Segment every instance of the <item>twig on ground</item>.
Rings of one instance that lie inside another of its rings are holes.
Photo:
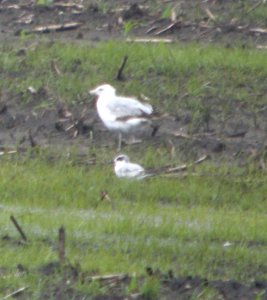
[[[172,173],[179,172],[187,170],[188,166],[186,164],[179,166],[170,168],[165,171],[164,173]]]
[[[68,132],[72,130],[72,137],[75,138],[80,134],[84,133],[89,132],[90,136],[90,139],[93,140],[93,125],[95,121],[94,117],[93,119],[89,119],[89,123],[85,121],[87,112],[87,108],[84,108],[81,113],[79,117],[75,119],[71,118],[66,120],[67,119],[60,120],[56,123],[56,127],[58,130],[62,130],[66,132]],[[69,125],[65,123],[69,121],[73,122]],[[72,114],[68,113],[68,117],[72,117]],[[64,123],[69,126],[63,126],[63,122]]]
[[[14,9],[18,10],[22,8],[22,7],[16,4],[12,4],[14,5],[6,5],[8,6],[2,5],[0,6],[0,10],[7,10]]]
[[[82,23],[76,22],[68,22],[70,23],[60,24],[55,24],[43,26],[39,26],[35,27],[32,31],[29,32],[36,33],[47,33],[51,31],[63,31],[76,29],[82,25]]]
[[[188,134],[181,132],[179,129],[178,131],[174,131],[170,132],[170,134],[176,137],[179,137],[187,139],[191,139],[192,137],[191,138]]]
[[[60,2],[55,2],[53,5],[53,7],[62,8],[68,8],[68,9],[70,8],[80,10],[84,9],[84,6],[80,4],[74,3],[72,3],[68,2],[70,3]]]
[[[210,156],[209,155],[205,155],[199,158],[200,159],[195,160],[193,164],[197,164],[201,163],[210,158]]]
[[[157,25],[153,25],[153,26],[146,30],[145,34],[149,34],[158,29],[160,27]]]
[[[212,13],[208,7],[203,7],[203,9],[210,19],[214,21],[216,18]]]
[[[5,296],[3,299],[3,300],[13,297],[11,298],[16,297],[23,292],[28,288],[30,287],[28,286],[24,286],[26,287],[23,287]]]
[[[181,23],[179,21],[173,22],[167,26],[153,34],[156,36],[166,33],[169,31],[170,31],[176,27],[177,27],[178,23],[179,24]]]
[[[90,276],[89,279],[93,281],[95,280],[104,281],[115,281],[113,280],[119,281],[123,280],[128,277],[128,276],[129,275],[121,273],[123,274],[114,274],[99,276]]]
[[[112,209],[115,209],[115,207],[114,203],[106,191],[101,191],[100,196],[100,201],[102,202],[104,200],[108,201],[110,203],[112,207]],[[100,202],[98,202],[95,208],[97,208]]]
[[[127,38],[126,40],[127,42],[144,43],[173,43],[174,41],[173,39],[163,38],[138,38],[130,39],[132,38]]]
[[[64,265],[65,263],[65,230],[63,226],[62,225],[59,229],[59,240],[58,249],[59,261],[61,265]]]
[[[22,14],[16,22],[16,23],[21,24],[31,24],[33,23],[34,15],[35,14],[29,14],[26,13]]]
[[[199,164],[203,162],[208,159],[209,159],[209,156],[207,155],[205,155],[196,160],[194,162],[187,165],[185,164],[180,166],[174,167],[169,168],[162,173],[166,174],[175,173],[187,170],[190,167],[194,165]]]
[[[17,153],[17,150],[3,150],[5,151],[0,151],[0,156],[7,154],[13,154]]]
[[[116,79],[118,80],[122,80],[121,81],[125,79],[123,75],[123,71],[125,67],[126,63],[128,59],[128,58],[127,54],[126,56],[124,56],[123,60],[119,69],[117,73]]]
[[[253,28],[249,29],[249,32],[254,33],[263,34],[267,34],[267,29],[265,28]]]
[[[28,136],[31,147],[34,148],[39,145],[37,143],[36,141],[35,141],[32,135],[31,128],[28,133]]]
[[[54,72],[56,74],[60,76],[62,75],[62,74],[58,67],[57,62],[55,59],[51,61],[51,68]]]
[[[172,159],[175,157],[176,153],[176,149],[174,144],[172,140],[170,139],[169,138],[168,142],[170,146],[170,155]]]
[[[74,123],[72,124],[65,129],[63,130],[66,132],[67,132],[74,128],[75,126],[76,128],[76,123]]]
[[[27,238],[21,227],[18,223],[14,216],[12,215],[11,214],[10,218],[12,222],[18,231],[22,238],[24,242],[27,242]]]
[[[64,8],[68,9],[72,8],[71,9],[81,10],[85,8],[84,7],[82,4],[74,3],[66,3],[62,1],[63,2],[57,2],[53,3],[53,8],[59,8],[64,9]],[[12,4],[10,5],[1,5],[0,8],[2,10],[7,10],[14,9],[18,10],[23,9],[30,9],[28,8],[34,6],[35,5],[28,4],[19,4],[21,5],[16,4]],[[31,4],[34,4],[35,1],[31,1],[34,2]]]

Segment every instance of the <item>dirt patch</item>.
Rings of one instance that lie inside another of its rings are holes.
[[[204,278],[196,277],[175,277],[171,270],[166,274],[162,273],[157,269],[154,273],[151,268],[147,268],[149,271],[146,276],[135,278],[136,284],[136,291],[125,295],[125,293],[133,279],[126,274],[115,274],[99,276],[93,275],[93,276],[86,272],[82,272],[79,266],[75,267],[68,264],[62,268],[58,262],[52,262],[48,264],[40,267],[37,271],[33,271],[35,275],[40,277],[40,280],[46,282],[37,299],[79,299],[110,300],[136,299],[140,300],[149,299],[173,299],[188,300],[195,296],[205,295],[204,293],[208,291],[214,295],[212,299],[240,300],[238,299],[248,300],[257,299],[257,295],[261,295],[261,299],[267,299],[267,281],[256,281],[252,282],[248,285],[242,284],[233,280],[224,281],[220,280],[208,280]],[[97,291],[91,292],[81,292],[74,287],[78,282],[81,286],[88,287],[93,282],[97,282],[99,291],[102,290],[99,295],[92,295]],[[143,285],[147,282],[159,282],[161,287],[155,294],[147,292],[141,292]],[[32,297],[31,287],[15,295],[17,299],[28,299]],[[29,274],[29,270],[25,271],[24,267],[20,265],[17,269],[23,277],[23,272]]]
[[[177,275],[171,270],[166,272],[146,266],[143,276],[133,277],[125,273],[100,275],[92,270],[86,270],[78,263],[74,265],[70,263],[66,262],[52,261],[38,267],[26,267],[20,263],[14,268],[0,267],[0,276],[5,277],[15,274],[19,277],[23,278],[28,276],[38,278],[39,282],[38,291],[38,296],[35,290],[35,287],[27,286],[14,292],[13,297],[20,300],[36,298],[34,299],[67,299],[120,300],[132,299],[133,300],[158,299],[171,300],[175,299],[184,300],[188,300],[194,297],[205,298],[211,299],[242,300],[267,299],[267,280],[252,280],[247,284],[239,282],[235,280],[215,280],[194,276],[183,276]],[[11,244],[15,247],[24,247],[28,245],[6,235],[0,238],[5,243]],[[54,248],[57,248],[54,242],[45,238],[39,242],[47,244]]]
[[[110,134],[99,119],[95,109],[88,109],[88,105],[70,106],[55,103],[54,107],[34,109],[42,99],[38,93],[33,95],[33,100],[21,107],[16,97],[12,99],[12,95],[2,94],[0,101],[0,118],[1,132],[0,147],[4,151],[16,148],[20,154],[35,147],[60,149],[62,146],[67,147],[78,146],[80,155],[87,154],[89,146],[116,148],[117,138],[116,134]],[[240,162],[248,158],[260,162],[261,158],[265,159],[266,153],[266,132],[267,108],[257,115],[260,126],[253,125],[254,115],[248,110],[235,108],[234,119],[225,125],[215,118],[209,121],[209,128],[207,128],[205,120],[200,120],[194,130],[188,120],[188,113],[181,111],[179,117],[169,116],[158,122],[159,128],[156,134],[152,137],[152,128],[146,128],[135,137],[143,139],[143,144],[158,146],[164,145],[171,150],[177,149],[188,159],[195,159],[205,154]],[[130,146],[139,148],[140,144]]]
[[[251,44],[258,45],[266,44],[267,36],[265,28],[264,18],[260,18],[260,10],[265,8],[263,2],[252,0],[244,2],[240,1],[209,1],[209,3],[192,1],[169,1],[165,3],[158,1],[148,1],[140,0],[130,1],[126,0],[102,2],[90,1],[33,1],[29,0],[21,1],[16,0],[10,1],[2,0],[0,6],[0,31],[3,38],[10,38],[24,33],[49,34],[51,38],[66,38],[73,39],[98,40],[119,38],[127,35],[150,38],[167,37],[175,40],[190,41],[222,42],[226,44],[238,43],[247,46]]]

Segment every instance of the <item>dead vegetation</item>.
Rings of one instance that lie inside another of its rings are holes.
[[[15,1],[11,4],[7,1],[2,2],[0,8],[2,35],[7,36],[26,34],[59,33],[58,36],[93,40],[98,39],[116,38],[122,35],[132,34],[136,37],[142,37],[145,41],[166,36],[172,41],[178,40],[193,41],[205,41],[222,42],[231,44],[233,40],[241,44],[249,40],[260,46],[266,41],[266,29],[263,16],[261,17],[266,9],[265,1],[250,0],[245,2],[241,1],[229,1],[225,2],[219,1],[168,1],[163,3],[157,2],[153,5],[149,2],[145,6],[141,0],[129,5],[127,1],[112,1],[107,4],[100,2],[96,3],[89,1],[45,1],[41,2],[28,0],[23,2]]]

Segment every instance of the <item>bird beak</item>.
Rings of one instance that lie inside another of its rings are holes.
[[[92,89],[94,90],[90,90],[89,93],[90,94],[92,95],[96,95],[96,89]]]

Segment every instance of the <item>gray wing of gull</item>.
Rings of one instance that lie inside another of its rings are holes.
[[[117,118],[129,117],[136,116],[150,115],[152,113],[153,109],[151,105],[147,103],[142,103],[137,100],[131,98],[121,97],[116,97],[107,103],[107,107],[110,111],[111,113],[116,115]]]

